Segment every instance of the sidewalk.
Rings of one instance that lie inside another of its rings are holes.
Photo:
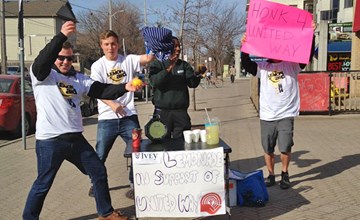
[[[298,117],[295,122],[295,144],[289,172],[293,188],[286,190],[281,190],[278,185],[268,188],[270,200],[264,208],[235,207],[231,209],[232,219],[360,219],[360,174],[359,170],[360,158],[360,136],[359,132],[360,114],[331,116],[323,115],[308,115]],[[196,105],[197,111],[194,111],[192,100],[189,112],[192,119],[192,124],[203,124],[205,119],[204,107],[208,110],[210,115],[218,117],[221,121],[220,134],[221,138],[231,146],[233,151],[230,155],[231,168],[247,172],[259,169],[264,170],[264,176],[268,175],[264,166],[263,153],[260,141],[259,119],[249,97],[249,82],[247,78],[237,79],[233,85],[226,78],[223,88],[196,89]],[[30,136],[27,140],[27,150],[23,150],[21,140],[0,148],[0,213],[1,219],[20,219],[28,192],[36,176],[35,138]],[[40,219],[49,220],[74,220],[97,219],[94,199],[87,196],[90,185],[90,179],[78,171],[72,164],[64,162],[46,199]],[[129,188],[126,166],[126,160],[123,156],[124,144],[119,137],[110,154],[106,164],[108,170],[110,191],[114,208],[129,214],[134,214],[134,208],[133,201],[126,198],[124,194]],[[85,129],[84,134],[91,144],[95,147],[97,119],[96,115],[89,118],[84,119]],[[142,127],[146,124],[153,110],[151,102],[136,102]],[[276,170],[278,182],[281,166],[279,157],[277,157]],[[214,220],[227,219],[223,216],[205,218]],[[193,90],[189,90],[192,97]]]

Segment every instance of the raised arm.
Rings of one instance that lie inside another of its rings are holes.
[[[53,39],[42,49],[37,57],[36,57],[32,66],[32,71],[37,80],[42,81],[48,76],[53,65],[58,55],[62,48],[62,44],[67,40],[70,35],[76,32],[76,27],[74,22],[72,21],[67,21],[62,25],[61,32],[53,37]]]
[[[313,37],[311,51],[309,59],[309,62],[311,62],[313,58],[315,51],[315,35],[313,35]],[[313,20],[312,25],[312,26],[314,33],[317,27],[315,22]],[[299,64],[300,68],[303,69],[305,68],[307,64]]]
[[[242,52],[241,53],[241,64],[244,69],[248,72],[254,76],[256,76],[257,72],[257,63],[251,60],[248,53]],[[246,42],[246,33],[245,33],[242,38],[241,41],[242,44]]]

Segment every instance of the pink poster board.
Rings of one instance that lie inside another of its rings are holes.
[[[307,64],[309,62],[310,52],[312,44],[313,33],[312,24],[312,15],[308,12],[291,6],[287,6],[282,4],[270,2],[263,0],[251,0],[248,12],[246,30],[246,41],[242,46],[241,51],[254,55],[287,61]]]

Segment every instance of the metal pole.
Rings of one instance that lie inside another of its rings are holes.
[[[147,11],[146,0],[144,0],[144,23],[146,27],[147,25]]]
[[[4,0],[2,0],[0,1],[1,7],[0,5],[1,15],[1,52],[1,70],[0,74],[2,73],[6,74],[7,70],[7,61],[6,44],[6,34],[5,29],[6,31],[5,24],[5,7]]]
[[[22,121],[22,134],[23,146],[26,151],[26,139],[25,122],[26,118],[25,113],[25,89],[24,82],[25,84],[24,75],[24,39],[20,39],[20,60],[21,78],[21,103]]]
[[[109,30],[112,30],[112,0],[109,0]]]
[[[124,56],[126,56],[126,53],[125,42],[124,38],[122,38],[123,50]]]
[[[147,25],[147,11],[146,0],[144,0],[144,23],[146,27]],[[145,86],[145,95],[146,103],[148,103],[148,88],[149,90],[148,82]],[[145,70],[145,76],[143,77],[147,78],[148,73],[146,69]]]
[[[25,123],[25,119],[26,121],[25,114],[25,100],[24,71],[24,35],[23,16],[23,5],[22,1],[19,1],[19,11],[18,28],[19,42],[20,54],[20,58],[21,80],[21,100],[22,130],[22,137],[23,147],[25,151],[26,149],[26,142]]]
[[[322,71],[326,71],[327,69],[327,56],[328,38],[328,21],[326,20],[320,20],[319,29],[319,36],[318,43],[319,41],[318,54],[318,70]]]

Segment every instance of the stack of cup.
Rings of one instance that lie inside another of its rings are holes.
[[[183,133],[184,139],[186,143],[192,143],[193,135],[191,130],[184,130]]]
[[[206,142],[206,131],[204,130],[196,129],[194,130],[187,130],[183,131],[183,133],[184,139],[186,143],[192,143],[192,142],[196,143],[200,141],[201,139],[201,142]]]
[[[207,141],[206,136],[207,136],[206,131],[207,130],[201,130],[200,132],[200,136],[201,142],[206,142]]]
[[[196,130],[192,130],[192,135],[193,133],[192,140],[195,144],[196,143],[199,142],[200,138],[200,131],[202,130],[198,129],[194,129]]]

